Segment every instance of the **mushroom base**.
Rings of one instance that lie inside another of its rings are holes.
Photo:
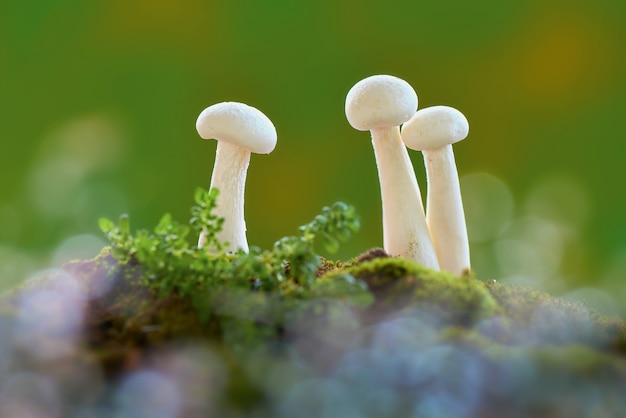
[[[399,127],[372,130],[372,143],[374,148],[380,183],[383,218],[383,233],[384,249],[391,255],[409,258],[431,268],[438,269],[439,265],[433,246],[426,222],[420,191],[414,171],[406,149],[401,139]]]
[[[470,270],[470,250],[458,174],[456,167],[452,145],[447,145],[441,148],[422,151],[424,158],[428,183],[427,190],[426,220],[432,237],[435,250],[441,269],[457,274]]]

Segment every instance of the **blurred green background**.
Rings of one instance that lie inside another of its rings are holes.
[[[200,140],[195,130],[195,117],[209,104],[230,100],[245,102],[265,112],[277,127],[280,142],[272,155],[253,155],[247,181],[246,210],[249,243],[265,248],[317,214],[321,207],[340,199],[356,206],[362,217],[362,231],[333,258],[347,258],[382,243],[380,197],[375,162],[368,134],[351,129],[343,112],[345,95],[352,85],[366,76],[385,73],[399,76],[415,86],[422,107],[439,104],[457,107],[470,119],[470,138],[455,146],[472,242],[473,263],[478,276],[528,284],[560,294],[568,293],[613,311],[626,299],[626,196],[623,192],[626,94],[626,3],[622,0],[570,1],[546,0],[510,1],[288,1],[116,0],[87,2],[75,0],[0,0],[0,120],[2,144],[0,155],[0,289],[38,269],[58,265],[69,258],[93,256],[103,244],[96,220],[129,212],[133,228],[151,228],[165,211],[186,222],[195,187],[209,185],[215,149],[214,142]],[[410,152],[424,193],[426,189],[421,154]]]

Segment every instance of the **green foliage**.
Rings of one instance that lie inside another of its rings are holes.
[[[212,189],[207,192],[203,188],[197,188],[194,197],[196,204],[191,209],[192,216],[189,223],[195,232],[206,231],[207,237],[206,245],[210,248],[216,248],[218,251],[223,249],[223,244],[216,239],[216,235],[222,228],[224,219],[216,216],[212,213],[216,206],[216,200],[219,193],[218,189]]]
[[[353,207],[339,202],[330,207],[324,207],[321,214],[317,216],[309,223],[300,227],[297,235],[282,238],[276,242],[271,250],[262,250],[252,246],[247,254],[241,250],[231,254],[224,251],[225,245],[217,240],[217,233],[221,230],[224,220],[213,213],[218,193],[216,189],[208,191],[199,188],[195,194],[195,203],[189,225],[179,224],[168,214],[164,215],[153,231],[140,230],[133,234],[130,228],[128,216],[123,215],[117,224],[109,219],[101,219],[99,223],[111,246],[114,255],[122,264],[137,263],[142,267],[142,280],[153,290],[162,295],[176,294],[186,297],[198,298],[199,306],[209,300],[205,291],[220,285],[265,291],[277,291],[281,293],[292,293],[303,297],[317,295],[319,290],[311,291],[321,260],[314,247],[318,239],[329,252],[333,252],[359,228],[359,221]],[[195,241],[189,242],[202,231],[206,231],[207,248],[216,248],[217,252],[209,252],[204,249],[198,249]],[[354,293],[363,292],[362,284],[353,281]]]

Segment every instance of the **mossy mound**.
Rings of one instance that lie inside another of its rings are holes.
[[[365,282],[375,298],[373,309],[378,317],[382,314],[390,314],[405,307],[418,306],[422,309],[430,310],[442,325],[455,325],[470,327],[482,318],[491,317],[503,311],[483,283],[471,277],[460,278],[445,272],[437,272],[406,260],[382,256],[348,267],[341,274],[349,274]]]
[[[346,263],[323,261],[314,282],[303,286],[292,284],[266,292],[251,278],[233,284],[218,282],[200,292],[158,294],[138,262],[119,263],[106,248],[95,260],[74,262],[0,297],[0,352],[5,360],[0,366],[0,393],[10,393],[17,400],[0,407],[0,415],[26,408],[55,408],[56,416],[205,416],[304,417],[339,416],[362,417],[616,417],[626,410],[626,326],[621,319],[604,317],[580,305],[528,289],[436,272],[405,260],[390,257],[376,249]],[[54,397],[44,390],[42,381],[55,383]],[[81,317],[76,324],[66,321],[72,313]]]

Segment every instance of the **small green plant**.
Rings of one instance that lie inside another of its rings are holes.
[[[153,231],[142,230],[132,233],[128,216],[123,214],[117,223],[107,219],[100,219],[99,223],[109,242],[113,253],[121,264],[136,263],[142,268],[141,280],[154,291],[161,295],[176,294],[193,297],[199,291],[221,285],[249,288],[265,291],[278,291],[282,293],[295,291],[303,293],[314,283],[322,258],[315,252],[315,244],[320,240],[328,252],[335,252],[341,243],[359,229],[359,220],[353,207],[338,202],[330,207],[324,207],[321,214],[317,216],[309,223],[300,227],[297,235],[285,237],[277,241],[269,251],[253,247],[247,252],[240,250],[234,253],[226,253],[228,243],[219,242],[216,237],[222,226],[224,219],[214,215],[218,193],[217,189],[206,190],[198,189],[195,194],[195,205],[191,208],[192,216],[188,225],[177,223],[169,214],[165,214]],[[208,248],[217,248],[218,252],[208,252],[191,242],[201,231],[205,231]]]

